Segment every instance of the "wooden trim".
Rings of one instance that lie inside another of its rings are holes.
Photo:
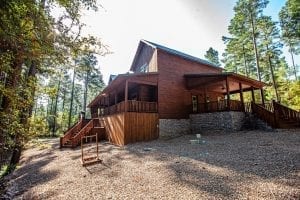
[[[242,84],[243,83],[239,82],[240,96],[240,100],[242,104],[242,107],[245,108],[244,100],[243,95],[243,91]]]
[[[127,112],[128,108],[128,102],[127,104],[128,100],[128,80],[126,80],[125,87],[125,112]]]
[[[264,93],[263,89],[261,87],[260,91],[261,95],[262,105],[265,106]]]
[[[226,88],[227,102],[227,109],[230,110],[230,97],[229,88],[228,77],[226,77]]]
[[[254,88],[252,86],[251,89],[252,102],[255,103],[255,101]]]
[[[135,83],[147,85],[157,86],[157,81],[156,83],[147,81],[137,80],[128,80],[128,82],[133,83]]]
[[[205,86],[204,91],[204,100],[205,110],[206,112],[208,108],[207,105],[207,90]]]

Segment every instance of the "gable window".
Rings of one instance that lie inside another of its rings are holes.
[[[148,63],[143,64],[141,67],[139,67],[137,71],[140,72],[148,72]]]

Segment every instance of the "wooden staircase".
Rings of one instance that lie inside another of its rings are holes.
[[[69,147],[73,148],[79,145],[82,137],[93,134],[97,134],[101,137],[97,137],[101,139],[105,137],[105,130],[103,121],[99,118],[94,118],[88,120],[86,119],[82,120],[77,123],[66,132],[64,136],[60,138],[60,146],[61,148],[65,147]]]
[[[296,128],[300,128],[300,112],[296,111],[281,104],[277,102],[273,101],[272,103],[266,104],[264,106],[253,102],[251,103],[252,113],[265,122],[270,126],[273,128],[289,129]]]

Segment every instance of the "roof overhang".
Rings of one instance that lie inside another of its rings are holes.
[[[243,91],[248,91],[254,89],[260,89],[267,85],[266,83],[238,74],[231,72],[224,72],[222,73],[207,73],[189,74],[185,74],[184,76],[186,81],[186,85],[187,89],[201,89],[208,88],[212,91],[213,91],[225,94],[226,80],[228,81],[229,91],[232,94],[240,92],[240,84]]]

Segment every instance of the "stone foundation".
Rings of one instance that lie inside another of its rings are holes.
[[[191,133],[190,128],[190,119],[159,119],[159,136],[162,137],[170,137],[188,134]]]
[[[191,114],[190,117],[190,122],[191,130],[193,134],[199,133],[212,130],[227,131],[236,131],[241,130],[245,120],[245,113],[241,112],[237,112],[229,111],[227,112],[203,113],[199,114]]]

